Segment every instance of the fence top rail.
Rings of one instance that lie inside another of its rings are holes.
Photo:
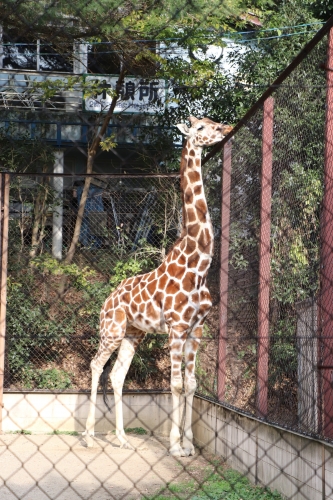
[[[268,97],[270,97],[291,73],[305,58],[330,30],[333,25],[333,14],[329,19],[310,41],[305,46],[286,68],[267,89],[256,102],[238,122],[235,126],[224,138],[220,143],[216,144],[212,150],[203,158],[202,165],[219,153],[223,147],[248,121],[263,104]],[[333,68],[327,68],[326,65],[321,69],[332,72]]]

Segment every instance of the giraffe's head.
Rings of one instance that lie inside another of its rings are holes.
[[[177,127],[187,138],[192,140],[193,145],[197,147],[201,147],[211,146],[219,142],[231,131],[232,127],[215,122],[207,118],[200,119],[190,116],[189,120],[191,124],[190,128],[185,124],[176,124]]]

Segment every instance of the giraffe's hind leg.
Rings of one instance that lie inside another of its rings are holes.
[[[194,396],[197,384],[196,382],[195,371],[196,356],[202,336],[203,326],[204,320],[202,320],[197,327],[194,328],[186,340],[185,345],[185,378],[184,382],[185,396],[185,419],[183,441],[182,445],[185,456],[195,455],[195,449],[193,443],[192,420],[192,408]]]
[[[122,391],[125,378],[137,348],[144,338],[146,332],[132,328],[127,331],[125,338],[122,340],[117,359],[111,373],[111,380],[114,392],[116,417],[116,435],[120,443],[120,447],[134,450],[134,448],[128,441],[125,434],[123,424],[123,414]]]
[[[181,419],[181,398],[183,383],[181,369],[181,365],[183,354],[184,345],[186,340],[186,333],[183,331],[179,331],[171,327],[169,334],[169,344],[171,364],[171,389],[173,405],[172,416],[172,423],[170,435],[170,455],[178,457],[185,456],[185,453],[181,446],[181,437],[180,433]]]
[[[126,318],[125,311],[121,309],[106,312],[102,311],[101,316],[101,337],[98,350],[91,363],[92,379],[92,384],[89,411],[84,434],[88,447],[94,447],[93,435],[94,436],[95,417],[98,383],[104,366],[113,352],[119,347],[125,334],[126,326]]]

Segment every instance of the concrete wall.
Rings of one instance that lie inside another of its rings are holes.
[[[193,426],[196,443],[205,449],[223,457],[230,466],[247,475],[253,483],[264,485],[283,494],[287,499],[300,500],[333,500],[333,447],[321,442],[257,421],[215,404],[199,398],[195,398]]]
[[[269,486],[272,490],[276,489],[288,499],[297,500],[333,500],[333,447],[318,441],[262,423],[196,396],[194,404],[193,427],[196,445],[224,458],[230,466],[247,475],[253,483]],[[88,412],[89,395],[85,394],[55,394],[33,393],[4,393],[3,428],[5,432],[24,429],[42,433],[50,432],[54,430],[83,431]],[[165,435],[170,433],[171,394],[151,394],[133,393],[124,395],[124,427],[143,427],[150,431]],[[96,418],[96,431],[102,433],[115,429],[115,412],[110,413],[106,411],[101,395],[98,395]],[[113,405],[112,395],[109,402]]]
[[[89,408],[89,395],[80,393],[66,393],[58,394],[29,392],[31,393],[4,393],[3,426],[4,432],[22,429],[43,433],[57,430],[76,431],[80,432],[84,430]],[[171,410],[172,399],[170,394],[142,394],[135,393],[124,395],[124,427],[142,427],[160,434],[168,434],[171,428],[169,415]],[[112,412],[108,412],[102,399],[102,394],[97,396],[96,421],[95,431],[105,433],[115,428],[114,398],[110,394],[109,401]]]

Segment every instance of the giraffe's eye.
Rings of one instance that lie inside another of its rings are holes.
[[[198,131],[203,130],[204,126],[202,124],[199,128],[198,126],[198,130],[197,128]]]

